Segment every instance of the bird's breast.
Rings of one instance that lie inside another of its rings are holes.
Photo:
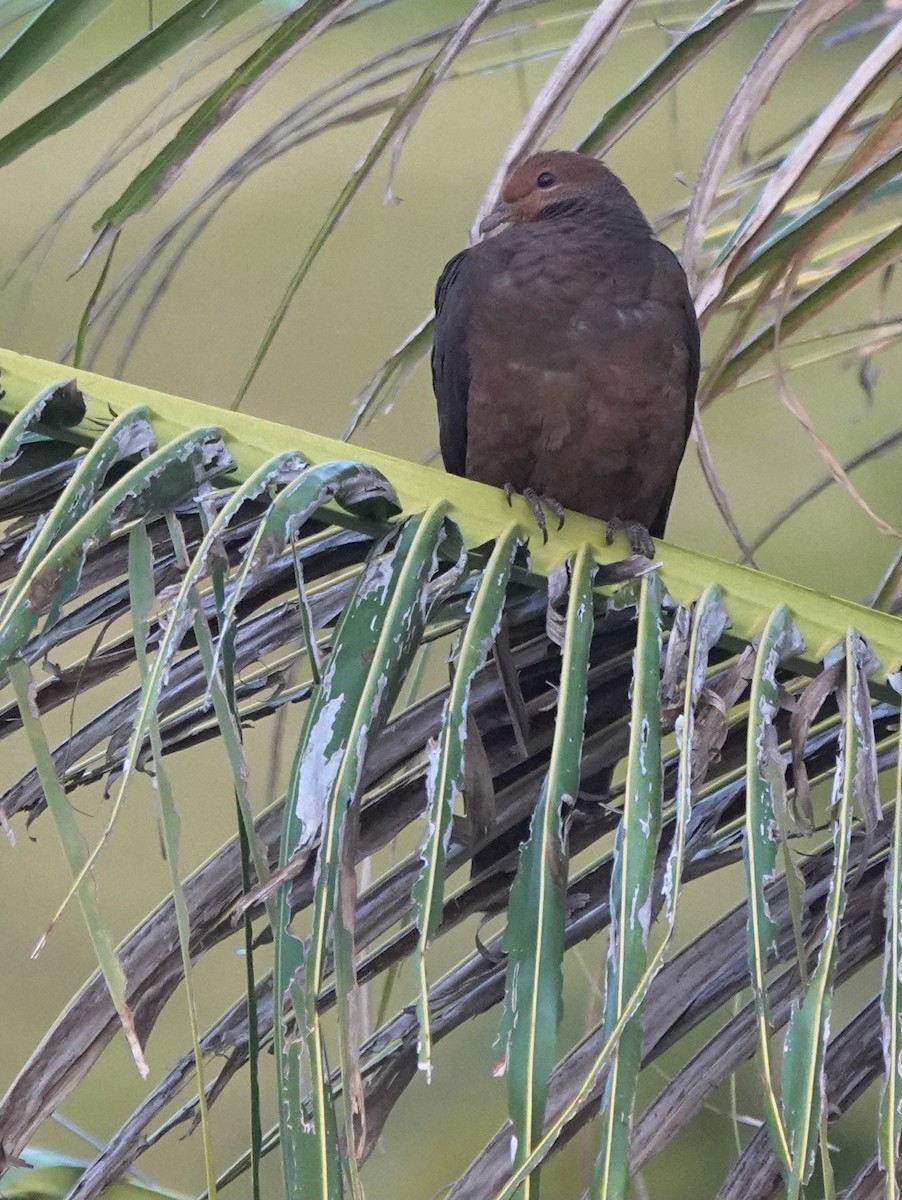
[[[603,517],[619,516],[651,524],[674,481],[685,438],[687,348],[682,340],[679,313],[646,293],[647,271],[637,270],[624,281],[622,266],[615,271],[602,259],[577,261],[573,255],[541,255],[534,253],[514,257],[483,286],[469,325],[467,347],[470,364],[467,475],[498,486],[531,487],[576,510]]]

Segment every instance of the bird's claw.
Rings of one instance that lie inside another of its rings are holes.
[[[607,521],[605,540],[609,546],[618,532],[623,532],[633,553],[642,555],[647,558],[653,558],[655,553],[654,542],[645,526],[636,521],[615,517]]]
[[[548,537],[547,523],[543,506],[549,510],[558,520],[558,531],[563,527],[565,516],[565,511],[563,507],[555,498],[539,493],[529,486],[519,493],[513,485],[506,482],[503,486],[503,492],[510,506],[514,495],[521,494],[531,510],[543,537],[543,542],[547,543]]]

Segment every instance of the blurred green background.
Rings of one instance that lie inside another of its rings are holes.
[[[554,62],[553,54],[575,34],[588,9],[561,3],[542,5],[540,26],[531,11],[512,11],[490,24],[494,37],[473,48],[429,103],[403,149],[387,203],[388,167],[377,170],[313,267],[243,405],[246,411],[338,438],[351,416],[353,399],[368,377],[431,307],[433,283],[447,258],[466,244],[470,222],[500,155]],[[379,116],[309,141],[255,175],[232,197],[187,255],[127,360],[121,358],[131,322],[154,280],[149,278],[99,351],[89,334],[86,367],[222,407],[230,404],[294,267],[385,118]],[[178,105],[248,53],[240,44],[213,67],[203,67],[212,46],[199,44],[116,97],[71,130],[42,143],[2,171],[0,345],[60,361],[73,338],[100,270],[100,258],[71,274],[92,240],[92,224],[176,126],[166,124]],[[436,1048],[437,1087],[418,1079],[395,1109],[384,1140],[362,1176],[371,1200],[428,1198],[457,1175],[505,1116],[504,1082],[492,1078],[497,1013]],[[94,961],[76,913],[70,910],[36,962],[28,955],[62,896],[57,847],[44,817],[3,849],[0,901],[7,914],[0,985],[0,1085],[6,1086]],[[457,0],[397,0],[317,40],[212,139],[178,183],[148,215],[127,225],[113,261],[111,280],[204,183],[286,106],[371,55],[469,10]],[[619,143],[608,159],[652,219],[686,198],[715,126],[736,84],[784,10],[776,4],[749,19]],[[751,539],[770,517],[825,471],[810,439],[783,406],[771,378],[716,401],[704,423],[740,529]],[[863,599],[876,587],[888,556],[887,541],[848,496],[834,486],[785,525],[757,556],[762,568],[850,598]],[[837,457],[844,461],[899,425],[900,350],[880,357],[870,396],[858,382],[859,362],[852,354],[792,373],[792,385]],[[569,147],[664,49],[694,8],[661,1],[640,6],[605,60],[579,92],[551,143]],[[122,936],[167,890],[165,868],[157,852],[152,806],[136,794],[98,873],[103,909]],[[136,0],[117,0],[68,51],[0,106],[0,132],[5,132],[102,65],[148,27],[149,6]],[[817,111],[879,35],[863,33],[830,46],[821,40],[802,56],[757,120],[753,137],[761,146]],[[233,830],[230,776],[215,750],[173,762],[188,868],[204,860]],[[661,1159],[645,1178],[649,1195],[671,1200],[709,1195],[733,1156],[732,1129],[723,1115],[707,1112],[696,1124],[697,1142]],[[146,1094],[119,1039],[62,1111],[101,1141]],[[358,436],[364,444],[422,462],[435,454],[437,432],[427,367],[422,364],[390,409]],[[715,555],[737,556],[689,447],[667,531],[671,540]],[[5,275],[135,117],[153,103],[157,136],[80,198],[9,280]],[[604,942],[595,939],[570,956],[561,1050],[578,1038],[597,1009]],[[211,1021],[236,997],[243,978],[235,940],[205,958],[197,978],[203,1020]],[[899,452],[865,466],[854,478],[872,507],[890,523],[902,520]],[[203,1186],[199,1146],[190,1140],[144,1156],[141,1165],[170,1187],[188,1191]],[[548,1197],[577,1197],[590,1175],[592,1145],[583,1137],[543,1175]],[[224,1167],[247,1142],[241,1087],[215,1105],[213,1121],[219,1165]],[[153,1085],[187,1044],[182,1010],[176,997],[154,1032],[148,1050]],[[831,312],[825,327],[863,319],[889,305],[877,281]],[[77,1135],[48,1128],[41,1144],[90,1157]],[[249,734],[252,764],[262,771],[271,753],[269,728]],[[101,797],[84,820],[89,837],[101,830],[107,812]],[[215,44],[225,45],[261,20],[259,9]],[[514,69],[496,69],[513,50],[533,58]],[[867,1100],[855,1108],[847,1127],[873,1118]],[[271,1196],[279,1193],[276,1155],[266,1163]],[[155,23],[178,6],[154,0]],[[6,0],[0,20],[26,7]],[[4,763],[12,778],[24,765]],[[58,713],[61,734],[71,718]],[[226,1195],[246,1194],[240,1182]]]

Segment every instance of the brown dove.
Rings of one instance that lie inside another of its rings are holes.
[[[607,540],[623,528],[634,552],[653,554],[652,536],[662,536],[690,428],[699,373],[699,332],[686,277],[675,255],[657,239],[626,186],[599,161],[576,152],[548,151],[534,155],[510,172],[500,202],[480,226],[483,234],[505,225],[503,232],[453,256],[437,283],[432,371],[439,418],[441,452],[447,471],[525,495],[544,534],[543,504],[562,520],[564,507],[608,521]]]

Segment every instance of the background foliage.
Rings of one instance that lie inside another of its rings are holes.
[[[621,1091],[548,1179],[567,1194],[623,1187],[639,1028],[630,1024],[629,997],[650,986],[644,1054],[665,1052],[673,1081],[637,1122],[632,1164],[641,1169],[713,1094],[717,1108],[756,1117],[771,1110],[719,1194],[770,1195],[780,1180],[776,1155],[793,1129],[786,1168],[791,1192],[818,1141],[825,1017],[839,1030],[826,1053],[830,1105],[842,1110],[882,1071],[875,1000],[854,1017],[855,990],[833,984],[883,950],[873,929],[895,834],[878,817],[899,791],[893,693],[880,686],[898,661],[898,623],[665,546],[662,583],[682,603],[698,600],[696,634],[667,635],[663,691],[664,810],[660,859],[636,836],[657,809],[617,761],[628,757],[624,693],[630,676],[631,634],[620,618],[600,622],[593,634],[572,612],[562,658],[545,637],[538,581],[573,554],[570,600],[588,586],[590,560],[609,561],[591,521],[514,562],[506,622],[530,720],[525,755],[512,743],[506,699],[491,669],[481,669],[518,533],[497,496],[410,467],[378,461],[391,486],[361,466],[323,469],[286,486],[286,436],[248,419],[201,414],[159,397],[81,376],[87,419],[61,418],[52,386],[2,486],[8,684],[3,811],[23,850],[20,813],[52,810],[107,989],[94,985],[10,1091],[0,1120],[6,1150],[84,1072],[115,1029],[105,995],[125,997],[112,946],[167,889],[185,902],[163,909],[121,953],[140,1042],[188,956],[204,951],[187,1009],[199,1034],[242,986],[232,963],[217,950],[242,889],[234,843],[182,893],[185,873],[235,826],[233,790],[246,815],[300,785],[310,756],[290,760],[339,697],[353,704],[314,862],[256,905],[244,936],[264,980],[272,930],[291,908],[313,903],[312,924],[298,926],[323,957],[294,1001],[307,1031],[308,1083],[324,1045],[346,1081],[337,1112],[351,1141],[357,1119],[349,1106],[364,1081],[368,1152],[417,1062],[416,979],[433,984],[434,1085],[415,1077],[407,1112],[443,1122],[455,1094],[481,1119],[462,1123],[440,1168],[432,1139],[403,1139],[403,1106],[385,1128],[387,1153],[363,1167],[368,1194],[397,1193],[402,1168],[413,1195],[460,1174],[452,1195],[499,1195],[510,1162],[503,1131],[467,1173],[459,1173],[504,1114],[503,1086],[488,1079],[491,1032],[484,1023],[453,1037],[443,1061],[441,1039],[498,1002],[505,986],[499,913],[534,809],[515,897],[555,880],[548,907],[522,903],[549,923],[511,922],[505,941],[509,1000],[536,963],[537,988],[526,988],[522,1007],[535,1003],[535,1019],[510,1024],[510,1116],[519,1123],[519,1156],[539,1138],[546,1070],[572,1045],[551,1088],[552,1113],[585,1077],[601,1008],[604,1028],[626,1024],[619,1044]],[[435,438],[419,360],[429,335],[403,336],[425,316],[432,280],[506,161],[547,139],[606,154],[676,246],[696,282],[705,330],[700,468],[686,464],[670,535],[894,612],[898,606],[898,314],[891,267],[897,257],[900,26],[891,13],[842,3],[676,5],[6,4],[7,33],[23,33],[0,61],[8,203],[1,341],[336,434],[346,425],[362,445],[428,458]],[[702,936],[651,981],[640,931],[601,986],[606,924],[615,896],[643,888],[660,905],[665,861],[696,878],[682,909],[705,914]],[[397,494],[405,553],[382,562],[387,637],[376,647],[392,686],[357,677],[353,606],[334,630]],[[423,807],[460,791],[453,761],[468,728],[467,814],[456,802],[448,847],[447,907],[410,911]],[[245,1134],[248,1072],[237,1072],[214,1106],[202,1143],[209,1182]],[[747,988],[745,917],[718,881],[737,859],[745,811],[750,896],[780,863],[786,890],[755,918]],[[202,1052],[162,1068],[185,1048],[185,1023],[170,1004],[157,1027],[156,1121],[180,1109],[173,1090]],[[723,1082],[787,1017],[796,974],[806,996],[791,1025],[783,1083]],[[202,1046],[227,1053],[223,1085],[250,1052],[265,1131],[276,1123],[267,1055],[255,1065],[240,1007]],[[148,1093],[121,1071],[113,1095],[90,1075],[74,1095],[79,1113],[93,1112],[102,1090],[106,1139]],[[151,795],[138,751],[147,735],[168,868],[132,803],[110,809],[97,785],[112,769],[112,796]],[[67,372],[4,354],[7,416]],[[654,598],[647,599],[634,702],[658,726]],[[9,1074],[73,990],[61,971],[35,1033],[23,1013]],[[192,496],[232,455],[247,502],[214,491],[199,510]],[[460,649],[443,736],[448,640],[476,586],[470,628]],[[850,625],[866,635],[879,666],[855,637],[800,701],[807,677]],[[131,1157],[136,1125],[72,1194],[92,1195],[107,1171]],[[762,653],[755,671],[742,645],[767,626],[786,659],[778,675]],[[38,513],[48,514],[77,466],[86,523],[73,528],[73,490],[30,543]],[[570,898],[562,891],[560,797],[580,790],[568,837]],[[832,775],[841,739],[832,842],[826,831],[826,788],[800,786],[802,757],[814,782]],[[261,826],[256,873],[278,855],[278,809]],[[340,933],[356,939],[366,1002],[357,1004]],[[678,758],[672,727],[697,720],[693,762]],[[453,563],[458,536],[469,547],[496,541],[496,559]],[[301,433],[298,446],[317,465],[347,453]],[[37,964],[65,942],[84,960],[69,911]],[[334,971],[338,1023],[310,1007]],[[100,847],[97,897],[79,875],[87,845]],[[70,445],[93,442],[111,414],[144,405],[74,460]],[[298,947],[277,935],[274,967],[284,981]],[[47,572],[47,561],[76,564],[85,537],[98,539],[82,571]],[[648,1188],[673,1195],[672,1167],[647,1168]],[[370,362],[403,345],[347,408]],[[569,1135],[598,1110],[598,1092],[583,1096]],[[337,1155],[330,1117],[319,1122],[313,1144]],[[214,650],[216,630],[235,611],[235,642]],[[840,1182],[874,1151],[838,1156]],[[238,523],[202,544],[204,528],[229,513]],[[56,781],[85,790],[74,818]],[[807,639],[807,663],[780,622],[793,621]],[[10,932],[27,947],[51,916]],[[727,1115],[707,1118],[729,1159]],[[82,271],[64,287],[76,254],[98,238]],[[434,947],[423,956],[410,920],[433,931]],[[331,906],[337,923],[334,968],[324,918]],[[330,522],[309,524],[315,508],[333,495]],[[864,1175],[854,1196],[884,1187],[878,1172]],[[173,1185],[202,1186],[186,1159]],[[56,745],[56,768],[23,774]],[[62,206],[45,229],[38,194]],[[305,832],[282,831],[283,863]],[[263,1164],[264,1189],[278,1187],[273,1154]],[[260,983],[260,1023],[268,1047],[266,981]],[[765,720],[748,744],[748,702]],[[620,797],[628,797],[623,833],[612,843]],[[559,1038],[552,1019],[562,987],[567,1002]],[[64,617],[51,599],[78,582]],[[42,680],[37,710],[29,703],[29,671]],[[476,713],[486,761],[473,767]],[[404,204],[382,208],[386,177]],[[891,957],[884,1013],[896,1012]],[[599,804],[614,771],[614,813]],[[600,1010],[579,1027],[587,993]]]

